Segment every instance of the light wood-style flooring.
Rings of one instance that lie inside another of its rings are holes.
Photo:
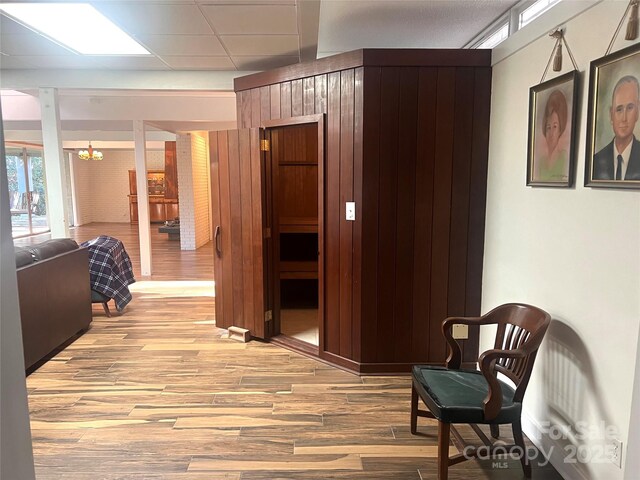
[[[136,228],[119,224],[94,224],[73,230],[75,238],[81,241],[103,233],[122,239],[132,259],[139,282],[132,287],[134,299],[120,316],[107,318],[97,304],[91,329],[27,378],[37,480],[237,480],[318,479],[417,480],[436,479],[436,428],[433,421],[421,418],[418,437],[409,433],[410,380],[403,376],[358,377],[274,345],[257,341],[244,344],[221,338],[223,331],[214,326],[214,300],[211,291],[213,249],[210,244],[194,252],[179,252],[179,242],[169,242],[165,235],[153,234],[153,278],[140,279]],[[450,468],[450,480],[488,479],[499,480],[524,478],[518,461],[509,460],[493,467],[491,461],[467,462]],[[554,480],[561,478],[549,467],[534,466],[534,479]]]

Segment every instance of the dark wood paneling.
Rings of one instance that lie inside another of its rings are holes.
[[[315,103],[315,112],[319,114],[327,112],[327,75],[319,75],[315,77],[315,87],[314,91]]]
[[[447,316],[461,316],[465,315],[466,283],[466,276],[468,249],[468,230],[471,156],[472,151],[473,121],[473,109],[469,107],[474,104],[474,88],[475,76],[473,68],[456,68],[456,88],[454,110],[454,126],[455,138],[452,162],[451,220],[449,246],[449,275]],[[468,341],[460,341],[463,351]]]
[[[303,108],[303,79],[298,79],[291,81],[291,116],[295,117],[298,116],[304,115]]]
[[[242,229],[243,218],[241,190],[240,189],[241,183],[240,160],[239,141],[238,130],[229,132],[228,140],[229,162],[229,203],[231,216],[230,219],[230,243],[231,261],[233,272],[232,284],[233,310],[233,321],[232,325],[240,326],[244,326],[244,288],[243,273],[244,257]]]
[[[290,118],[292,115],[292,103],[291,86],[291,82],[281,82],[281,91],[280,95],[281,105],[281,113],[280,118]]]
[[[415,195],[416,185],[415,181],[417,138],[417,121],[418,77],[419,72],[417,68],[401,68],[400,73],[401,81],[399,99],[398,180],[397,194],[396,239],[395,305],[394,350],[393,362],[411,362],[412,353],[409,347],[412,343],[412,313],[414,270]]]
[[[278,192],[280,205],[279,211],[280,218],[316,219],[317,224],[318,201],[317,196],[318,172],[317,165],[300,165],[280,164],[279,169],[279,175],[280,187]]]
[[[327,154],[326,158],[325,201],[326,208],[325,215],[325,309],[325,350],[337,354],[340,350],[340,239],[340,184],[339,180],[340,172],[340,72],[327,75]]]
[[[260,88],[260,117],[262,122],[271,118],[271,113],[270,90],[270,86],[265,86]]]
[[[412,353],[415,359],[429,359],[430,327],[431,277],[431,250],[433,205],[436,116],[437,94],[437,82],[438,72],[436,68],[427,67],[419,69],[417,135],[416,184],[415,206],[413,309],[413,324]]]
[[[357,68],[354,74],[354,121],[353,144],[353,199],[356,205],[356,220],[353,225],[353,241],[352,245],[353,259],[352,288],[352,358],[356,361],[361,361],[362,353],[362,316],[361,303],[362,297],[361,293],[362,249],[362,192],[363,170],[363,92],[364,68]]]
[[[431,248],[432,252],[431,272],[430,335],[430,359],[444,359],[446,354],[445,342],[441,332],[441,323],[447,316],[449,243],[451,200],[452,162],[454,135],[454,111],[453,107],[455,96],[455,68],[441,68],[438,72],[438,98],[436,108],[436,133],[434,173],[434,198]]]
[[[270,85],[270,102],[271,106],[270,119],[279,119],[281,114],[280,115],[281,103],[281,88],[279,83],[274,85]]]
[[[340,355],[347,358],[352,358],[352,294],[353,284],[352,280],[353,274],[353,221],[347,221],[345,217],[346,202],[353,201],[353,140],[354,118],[354,70],[350,69],[340,72],[340,173],[339,177],[340,193],[339,211],[340,227]]]
[[[376,363],[392,362],[395,348],[394,341],[395,306],[394,302],[396,285],[396,224],[398,188],[398,148],[400,68],[383,68],[381,78],[380,158],[380,171],[378,213],[379,219],[378,242],[378,260],[377,311],[378,317],[377,334]]]
[[[234,324],[233,281],[233,274],[231,260],[232,251],[231,248],[231,205],[229,201],[230,195],[229,146],[228,134],[225,130],[218,133],[218,139],[217,143],[218,149],[219,173],[220,220],[221,230],[221,235],[220,239],[222,255],[220,260],[222,271],[222,278],[225,284],[223,288],[225,295],[221,298],[223,305],[224,316],[218,318],[220,328],[227,328]]]
[[[241,92],[241,101],[242,105],[241,110],[238,114],[241,121],[239,128],[248,128],[252,126],[252,107],[251,90],[248,90]]]
[[[273,84],[364,66],[464,66],[491,66],[491,50],[465,49],[458,50],[450,49],[366,49],[353,51],[320,59],[312,62],[291,65],[242,77],[234,79],[234,91],[240,91],[260,86]]]
[[[381,132],[381,67],[364,67],[363,101],[363,149],[362,172],[362,203],[360,216],[362,223],[362,242],[361,246],[362,258],[362,297],[361,308],[362,362],[375,362],[378,330],[378,311],[376,303],[378,278],[378,248],[380,156]]]
[[[238,156],[240,171],[239,183],[242,219],[242,227],[241,234],[242,250],[241,254],[242,262],[243,297],[244,321],[244,327],[255,333],[254,313],[255,309],[255,298],[253,294],[254,265],[253,258],[253,232],[251,227],[252,219],[252,188],[251,163],[250,131],[246,129],[238,131]]]
[[[303,115],[311,115],[315,113],[315,86],[314,77],[303,78]]]
[[[468,247],[468,254],[466,284],[465,315],[476,316],[481,315],[481,299],[485,222],[487,170],[488,166],[487,157],[487,148],[489,140],[489,123],[491,95],[491,68],[477,68],[475,72],[473,119],[473,130],[471,166]],[[469,334],[469,340],[463,353],[463,361],[474,361],[478,355],[478,341],[479,333],[478,328],[471,328]]]
[[[246,127],[256,125],[260,125],[261,121],[261,109],[260,88],[252,88],[251,91],[251,124]]]

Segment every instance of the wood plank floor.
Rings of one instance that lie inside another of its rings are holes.
[[[214,299],[208,282],[212,280],[212,246],[193,252],[179,252],[179,242],[171,242],[157,233],[152,236],[154,276],[140,279],[136,228],[120,224],[94,224],[73,230],[74,237],[81,241],[103,233],[122,239],[132,259],[139,282],[132,286],[134,298],[122,314],[108,319],[97,305],[91,329],[27,378],[37,480],[110,480],[121,479],[176,480],[377,479],[381,480],[436,479],[436,428],[432,420],[420,419],[420,436],[409,433],[410,380],[401,376],[359,377],[270,344],[256,341],[244,344],[221,338],[223,331],[214,327]],[[522,479],[519,461],[508,460],[498,468],[487,462],[470,461],[450,468],[450,479]],[[562,478],[550,468],[534,465],[534,478],[549,480]]]

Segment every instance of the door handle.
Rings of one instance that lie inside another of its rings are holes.
[[[217,225],[215,229],[214,238],[216,254],[220,257],[222,256],[222,251],[221,247],[220,238],[221,229],[220,225]]]

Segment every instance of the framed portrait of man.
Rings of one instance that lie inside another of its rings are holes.
[[[573,185],[575,165],[575,146],[576,112],[578,100],[578,74],[576,70],[530,88],[529,111],[529,125],[527,167],[527,186],[569,187]]]
[[[616,188],[631,188],[640,189],[640,124],[639,120],[640,98],[640,44],[636,44],[591,62],[589,86],[589,97],[587,127],[587,139],[585,169],[585,186]]]

